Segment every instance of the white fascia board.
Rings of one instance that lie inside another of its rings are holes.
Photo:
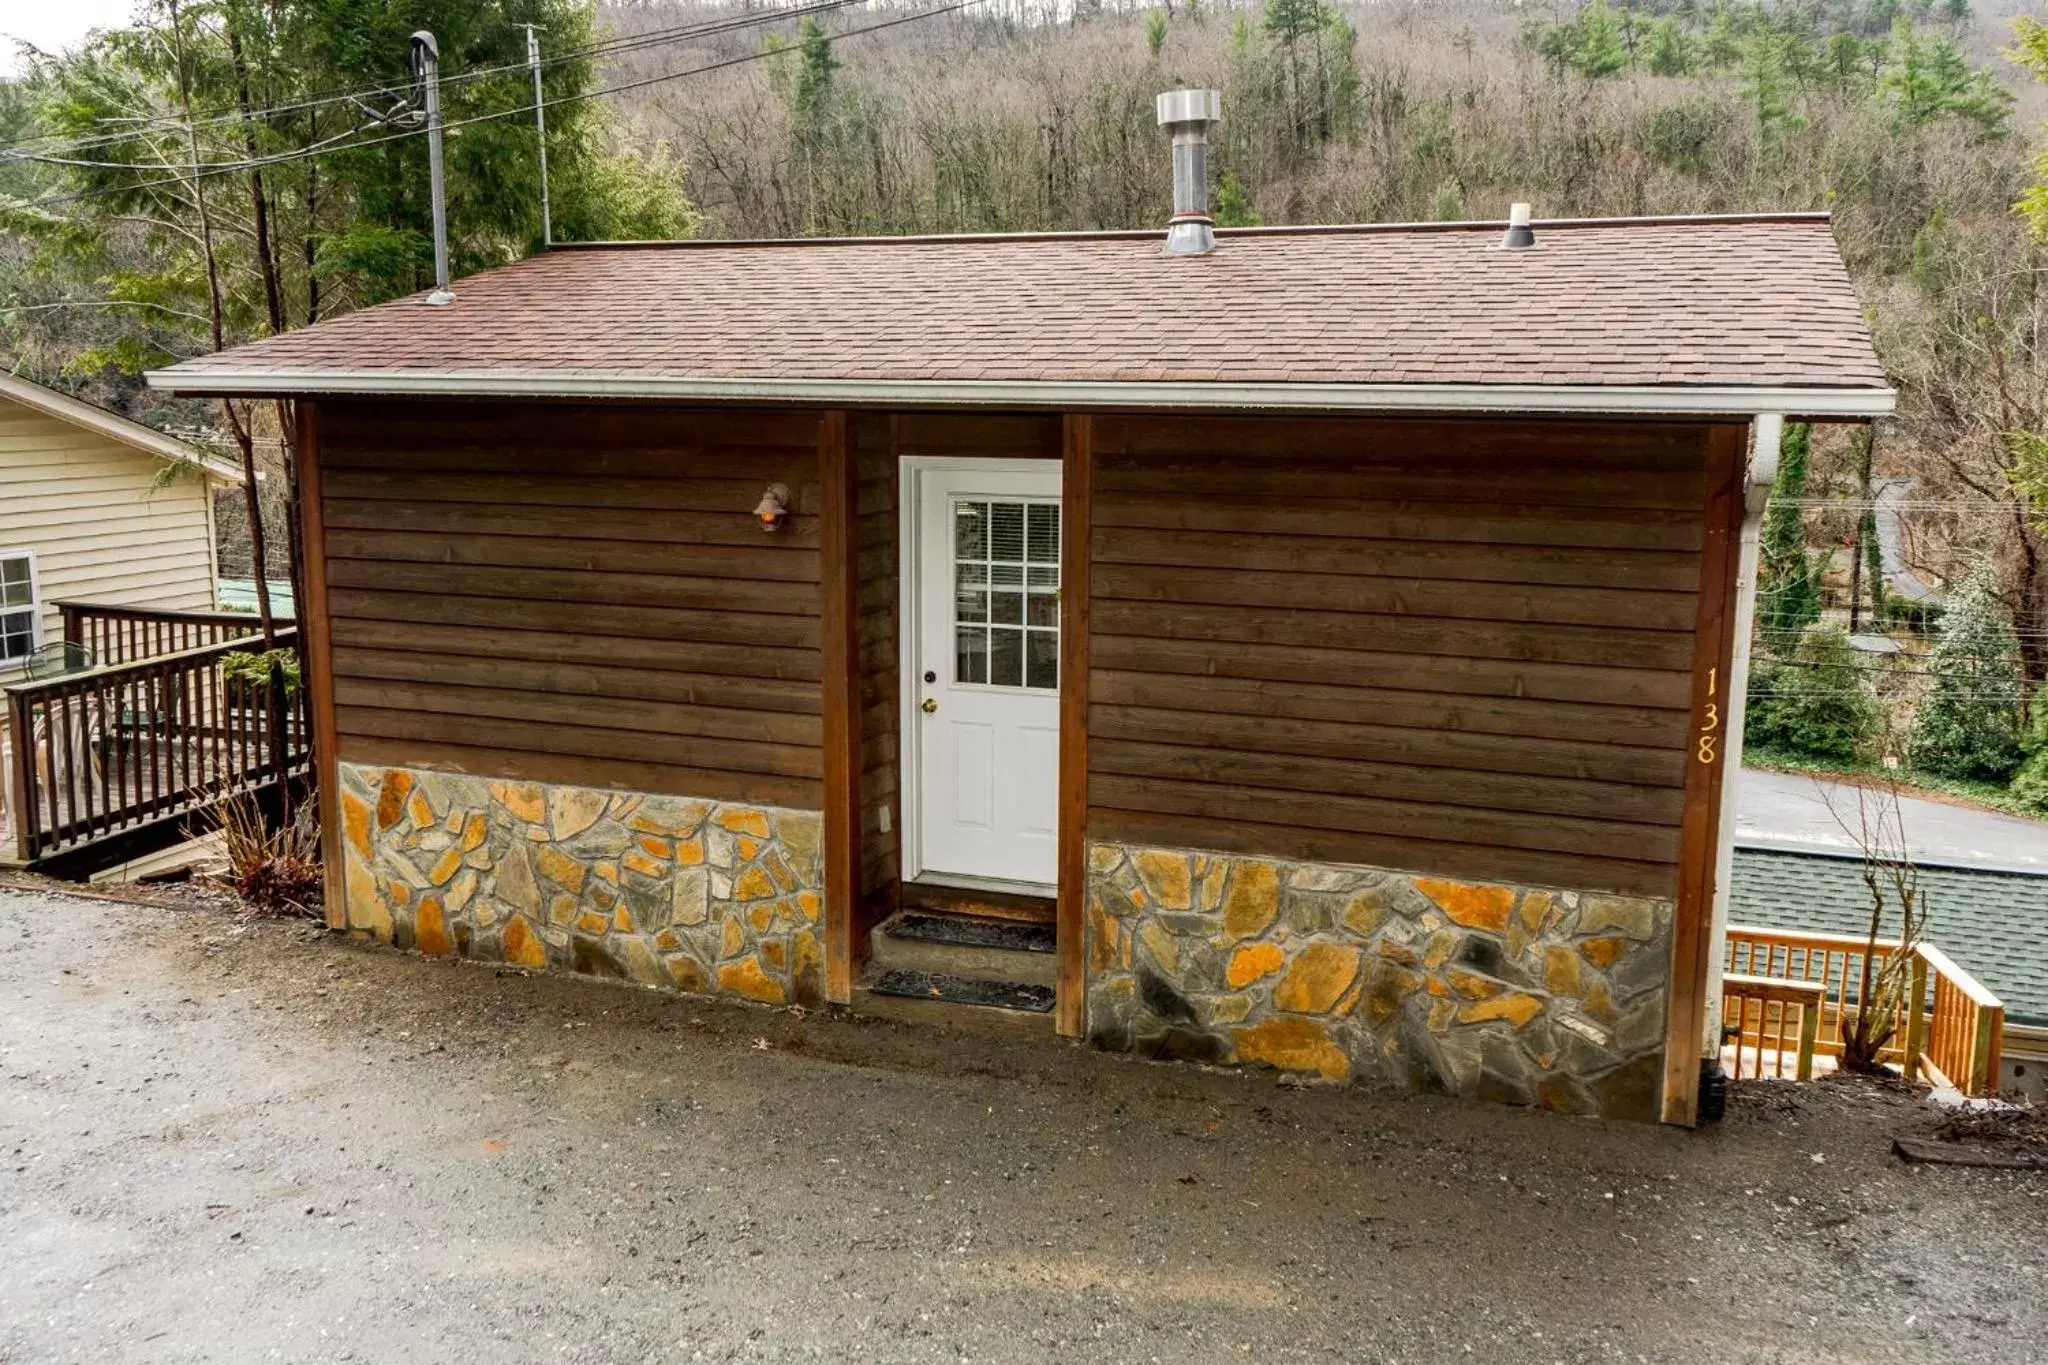
[[[570,372],[254,370],[186,372],[173,369],[147,373],[151,386],[180,393],[211,395],[413,396],[650,399],[848,405],[867,405],[1411,412],[1467,412],[1746,417],[1765,411],[1812,417],[1869,418],[1891,414],[1896,400],[1891,389],[1730,386],[1509,385],[1063,381],[731,379],[680,377],[631,377]]]

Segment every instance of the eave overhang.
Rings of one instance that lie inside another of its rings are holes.
[[[623,375],[566,371],[457,370],[447,372],[313,369],[172,370],[148,372],[151,386],[186,396],[419,397],[649,400],[861,407],[895,406],[1073,410],[1116,409],[1681,417],[1745,417],[1764,412],[1820,421],[1863,421],[1891,414],[1897,397],[1893,389],[1744,385],[1590,385],[1279,383],[900,379],[777,379]]]

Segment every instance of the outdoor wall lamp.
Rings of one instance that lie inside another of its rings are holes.
[[[761,521],[764,531],[772,532],[780,526],[788,515],[790,491],[787,485],[778,483],[766,488],[753,514]]]

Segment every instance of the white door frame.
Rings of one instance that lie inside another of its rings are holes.
[[[898,461],[899,697],[899,790],[902,828],[898,831],[901,881],[924,880],[971,889],[1052,895],[1054,885],[944,873],[924,874],[922,834],[921,724],[917,706],[919,670],[919,588],[923,566],[921,555],[919,473],[934,470],[999,473],[1017,471],[1021,465],[1061,469],[1062,460],[959,456],[900,456]]]

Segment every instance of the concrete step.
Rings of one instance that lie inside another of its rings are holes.
[[[929,973],[981,981],[1053,987],[1058,977],[1052,927],[904,910],[870,932],[870,961],[875,972],[900,971]]]
[[[1012,1036],[1023,1034],[1054,1035],[1055,1029],[1051,990],[1043,987],[897,969],[871,969],[854,988],[852,1006],[859,1013],[970,1032]]]

